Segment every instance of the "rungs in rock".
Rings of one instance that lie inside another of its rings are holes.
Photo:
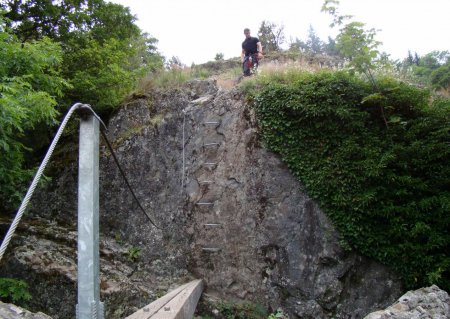
[[[221,144],[217,142],[213,142],[211,143],[207,143],[203,144],[203,147],[215,146],[219,146]]]
[[[210,248],[204,247],[206,248],[202,248],[203,251],[208,252],[218,252],[222,249],[218,248]]]
[[[218,164],[216,163],[210,162],[206,162],[202,164],[205,166],[215,166]]]

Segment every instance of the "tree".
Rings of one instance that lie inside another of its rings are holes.
[[[185,66],[181,60],[178,56],[172,56],[166,63],[166,68],[169,69],[183,69]]]
[[[129,9],[117,4],[106,2],[102,0],[61,0],[57,1],[43,0],[0,0],[1,7],[7,10],[8,25],[22,42],[37,40],[47,36],[61,43],[64,61],[62,71],[62,75],[72,84],[71,88],[66,90],[64,98],[59,101],[65,108],[77,101],[81,101],[91,104],[95,110],[105,114],[117,106],[127,93],[132,90],[138,77],[155,70],[163,68],[163,58],[157,51],[156,46],[157,40],[142,32],[135,23],[136,18],[130,13]]]
[[[430,81],[434,88],[441,89],[439,88],[446,89],[450,88],[450,61],[445,64],[434,70],[430,75]]]
[[[284,31],[284,26],[278,26],[277,24],[263,20],[258,32],[258,37],[263,47],[264,52],[267,53],[271,52],[280,51],[281,47],[285,40]]]
[[[26,1],[20,0],[0,0],[0,6],[6,11],[5,16],[9,21],[9,25],[21,41],[35,40],[47,36],[58,41],[63,40],[66,36],[72,32],[82,31],[88,29],[88,25],[94,12],[104,0],[64,0],[60,1],[40,0],[30,0]]]
[[[224,54],[222,53],[217,53],[215,57],[215,61],[223,61],[224,59]]]
[[[320,54],[323,52],[324,44],[322,40],[316,35],[314,28],[313,28],[311,24],[309,27],[307,41],[306,39],[307,50],[313,54]]]
[[[418,62],[417,65],[413,65],[412,70],[413,74],[418,78],[419,82],[430,85],[437,89],[441,88],[445,89],[448,88],[450,75],[449,73],[450,57],[450,53],[447,51],[433,51],[423,56],[417,58]]]
[[[53,125],[56,121],[57,112],[55,108],[57,103],[56,98],[62,96],[63,89],[69,85],[60,77],[60,66],[62,62],[62,54],[60,46],[47,38],[22,44],[17,37],[10,33],[0,16],[0,134],[0,151],[2,155],[0,159],[0,201],[3,209],[12,207],[17,204],[22,196],[24,183],[28,181],[31,176],[32,171],[25,167],[25,155],[29,150],[23,143],[24,133],[40,124]]]
[[[291,43],[289,45],[289,50],[298,51],[303,52],[307,50],[307,44],[303,41],[297,38],[293,42],[291,39]]]
[[[408,66],[410,66],[414,64],[414,58],[410,50],[408,50],[408,56],[405,61],[405,64]]]
[[[324,45],[324,50],[327,55],[334,56],[338,56],[340,55],[339,50],[336,45],[336,43],[335,39],[334,39],[329,36],[328,38],[328,42]]]
[[[341,27],[340,32],[336,38],[336,46],[342,56],[348,61],[350,68],[367,76],[374,86],[376,84],[373,75],[373,70],[377,68],[379,62],[384,61],[384,59],[380,59],[380,54],[377,47],[382,43],[376,40],[375,41],[376,31],[374,28],[367,30],[364,28],[365,24],[360,22],[355,21],[344,24],[344,22],[352,17],[348,15],[339,15],[337,8],[339,1],[335,0],[325,0],[322,11],[327,12],[333,16],[333,23],[329,26],[333,27],[337,25]]]

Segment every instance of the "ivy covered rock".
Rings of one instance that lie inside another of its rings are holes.
[[[429,92],[393,79],[379,79],[375,87],[345,72],[321,72],[317,73],[300,73],[269,81],[255,95],[257,115],[263,138],[268,148],[279,154],[293,173],[305,186],[307,193],[316,200],[342,236],[343,244],[396,269],[410,289],[435,283],[449,290],[450,244],[450,218],[448,212],[450,208],[450,170],[449,125],[450,109],[448,100],[437,100],[431,104]]]

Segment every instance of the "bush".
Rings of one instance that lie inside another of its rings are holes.
[[[9,278],[0,278],[0,296],[4,302],[11,302],[15,303],[21,301],[28,301],[32,298],[28,290],[28,284],[22,280],[18,280]]]
[[[257,115],[264,139],[270,149],[279,154],[305,186],[310,196],[318,201],[339,231],[344,242],[366,255],[393,267],[403,278],[408,288],[432,284],[437,284],[445,289],[450,289],[450,232],[450,212],[449,121],[449,109],[443,101],[439,102],[440,107],[430,107],[428,92],[392,79],[379,79],[376,92],[370,85],[342,72],[322,72],[313,74],[300,74],[295,81],[270,81],[255,98]]]

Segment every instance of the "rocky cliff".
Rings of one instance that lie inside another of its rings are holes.
[[[450,298],[447,292],[440,290],[437,286],[433,285],[434,286],[419,289],[414,291],[409,291],[397,300],[399,301],[384,310],[374,312],[363,318],[366,319],[445,319],[450,318]],[[0,318],[5,319],[51,319],[51,317],[41,313],[33,314],[26,310],[11,304],[7,304],[0,302]]]
[[[249,301],[263,305],[271,310],[281,307],[294,318],[361,318],[370,312],[385,307],[401,295],[401,286],[397,277],[387,268],[352,251],[346,251],[339,244],[339,235],[322,211],[307,195],[303,188],[276,155],[266,150],[259,139],[254,111],[249,107],[238,89],[226,90],[218,89],[214,81],[193,81],[178,89],[141,96],[124,105],[110,121],[108,136],[130,181],[147,212],[162,229],[153,227],[128,192],[109,151],[102,145],[100,165],[101,275],[102,300],[106,302],[106,318],[121,318],[156,298],[170,288],[195,277],[206,280],[206,294],[230,302]],[[34,298],[30,305],[34,311],[42,311],[56,318],[73,318],[76,301],[76,196],[77,162],[71,161],[63,165],[51,182],[39,191],[33,205],[0,270],[0,275],[24,278],[31,284]]]
[[[396,303],[386,309],[372,313],[365,317],[364,319],[445,319],[450,318],[450,298],[447,292],[440,289],[435,284],[434,286],[419,289],[414,291],[409,291],[398,299]]]

